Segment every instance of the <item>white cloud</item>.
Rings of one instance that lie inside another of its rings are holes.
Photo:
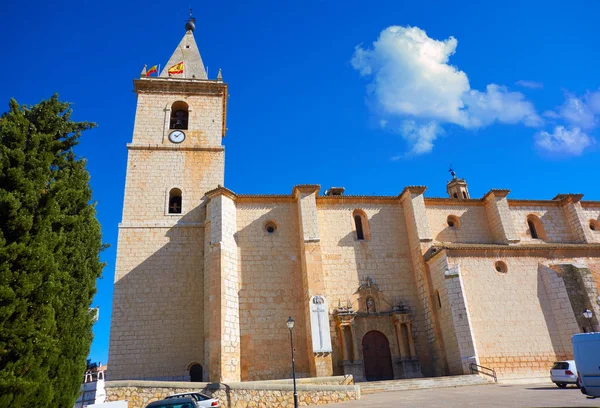
[[[567,94],[565,102],[558,109],[558,114],[568,122],[574,126],[578,126],[584,129],[591,129],[597,126],[600,122],[600,91],[588,92],[580,98],[572,94]]]
[[[431,152],[433,148],[433,143],[436,138],[444,133],[443,129],[439,125],[439,124],[433,121],[423,125],[419,125],[413,120],[407,120],[402,123],[400,130],[402,135],[412,146],[411,154],[417,155]]]
[[[471,129],[490,125],[495,122],[510,124],[523,123],[528,126],[537,126],[542,122],[534,107],[521,93],[508,91],[505,87],[492,84],[488,85],[485,91],[472,90],[466,73],[448,63],[450,56],[455,53],[458,41],[452,36],[442,41],[434,40],[418,27],[391,26],[382,31],[370,50],[360,46],[356,48],[351,62],[353,66],[361,75],[373,77],[369,90],[379,114],[387,119],[394,118],[412,121],[412,130],[406,130],[403,124],[400,130],[406,139],[412,142],[412,152],[416,154],[430,152],[433,146],[433,142],[441,130],[439,124],[450,123]]]
[[[563,126],[556,126],[552,134],[545,131],[538,132],[535,136],[535,145],[542,150],[549,153],[567,156],[578,156],[582,154],[584,150],[596,143],[596,141],[578,127],[569,130]]]
[[[516,82],[516,85],[523,86],[521,87],[532,89],[542,89],[544,85],[543,84],[542,82],[539,82],[527,80],[520,80]]]

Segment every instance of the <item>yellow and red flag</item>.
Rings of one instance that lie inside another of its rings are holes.
[[[184,71],[184,62],[182,61],[177,64],[174,65],[168,69],[168,73],[171,74],[182,74]]]
[[[146,75],[147,77],[151,75],[152,73],[156,73],[158,72],[157,67],[157,65],[154,65],[156,66],[152,66],[147,72]]]

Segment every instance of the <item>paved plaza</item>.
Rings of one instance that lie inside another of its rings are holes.
[[[537,384],[504,385],[502,384],[418,390],[389,392],[363,395],[361,400],[344,403],[326,405],[327,408],[350,408],[359,407],[363,408],[374,407],[382,408],[389,407],[490,407],[600,407],[600,398],[594,399],[588,399],[577,388],[571,387],[562,390],[550,383]]]

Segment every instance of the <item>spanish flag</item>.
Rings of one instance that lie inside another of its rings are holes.
[[[175,65],[174,65],[168,69],[168,73],[171,74],[182,74],[184,71],[184,62],[182,61]]]
[[[155,73],[159,72],[157,70],[157,65],[153,66],[147,71],[146,76],[148,77],[153,73]]]

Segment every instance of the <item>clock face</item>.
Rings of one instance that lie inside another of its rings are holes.
[[[179,130],[173,130],[169,135],[169,140],[174,143],[180,143],[184,141],[185,139],[185,134],[183,131]]]

